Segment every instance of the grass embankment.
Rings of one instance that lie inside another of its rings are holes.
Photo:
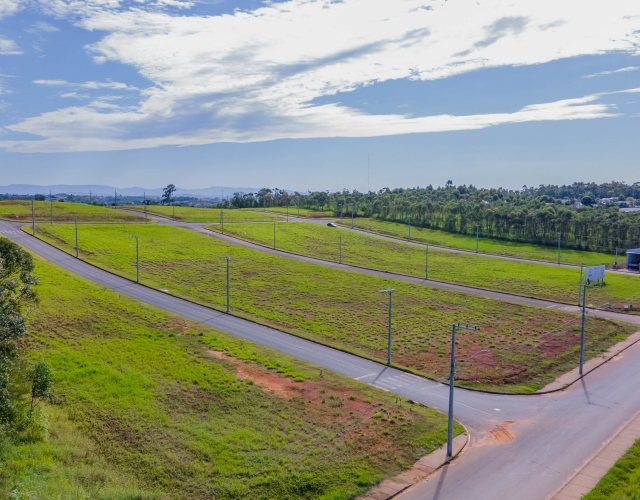
[[[525,262],[507,261],[479,255],[470,255],[430,249],[428,257],[429,279],[577,305],[580,270]],[[342,240],[342,263],[424,278],[427,264],[425,249],[398,242],[385,240],[312,223],[291,223],[276,225],[276,249],[337,262],[340,258],[340,236]],[[635,297],[636,304],[640,295],[640,277],[608,273],[604,287],[588,289],[587,301],[597,307],[609,302],[614,310],[622,311],[630,302],[630,297]],[[225,234],[273,248],[274,224],[225,225]],[[210,226],[210,230],[220,232],[220,226]]]
[[[550,247],[539,245],[490,239],[479,237],[479,252],[549,262],[557,262],[557,247]],[[439,230],[411,226],[411,240],[421,243],[475,252],[476,244],[475,236],[455,234]],[[605,264],[609,267],[615,262],[615,256],[604,253],[566,249],[561,249],[561,263],[579,266],[581,263],[590,266]],[[408,225],[404,224],[361,218],[354,221],[355,228],[405,240],[408,238]],[[619,263],[624,263],[624,256],[621,249],[619,257]],[[343,225],[351,228],[351,222],[343,221]]]
[[[322,376],[317,367],[148,306],[84,280],[55,266],[38,260],[40,306],[35,311],[27,341],[30,357],[49,363],[55,372],[55,406],[46,407],[50,422],[50,441],[43,443],[25,443],[0,446],[0,491],[3,497],[36,499],[133,499],[162,498],[346,499],[364,493],[372,484],[409,466],[446,441],[446,416],[420,405],[398,404],[394,395],[326,371]]]
[[[300,216],[300,217],[316,219],[321,218],[333,218],[334,216],[333,212],[329,210],[322,211],[320,210],[313,210],[301,207],[298,211],[297,206],[291,205],[288,210],[289,216]],[[243,211],[247,211],[267,213],[273,213],[285,215],[287,214],[287,207],[269,207],[265,209],[260,208],[242,209]]]
[[[231,256],[231,305],[234,314],[311,339],[379,360],[386,360],[387,302],[377,291],[394,287],[393,363],[439,378],[447,373],[450,332],[448,324],[454,321],[478,325],[479,332],[460,332],[458,353],[461,360],[489,347],[492,353],[475,357],[456,377],[462,384],[518,391],[534,391],[577,365],[580,324],[579,316],[544,308],[538,308],[354,273],[293,260],[239,247],[186,229],[152,225],[125,226],[84,226],[80,235],[80,256],[93,264],[135,280],[135,248],[130,236],[140,235],[141,281],[151,287],[222,310],[225,300],[225,276],[221,256]],[[590,316],[587,321],[587,358],[593,357],[634,331],[633,326]],[[42,225],[37,232],[40,237],[70,253],[74,253],[75,235],[72,227]]]
[[[638,440],[613,466],[607,473],[598,483],[592,491],[582,497],[582,500],[634,500],[639,498],[640,486],[640,440]]]
[[[161,216],[166,218],[184,222],[211,222],[220,223],[222,211],[225,222],[249,222],[272,221],[281,221],[280,217],[272,215],[252,212],[247,212],[243,210],[233,209],[201,208],[191,207],[152,205],[148,205],[147,210],[148,214]],[[144,212],[144,207],[139,205],[133,206],[122,206],[123,209],[140,212]]]
[[[53,222],[68,222],[72,221],[97,223],[104,222],[114,222],[118,223],[129,222],[140,222],[144,219],[136,215],[105,207],[69,202],[60,202],[36,201],[34,204],[35,220],[49,222],[53,212]],[[1,200],[0,205],[0,218],[13,221],[32,221],[32,202],[24,200]]]

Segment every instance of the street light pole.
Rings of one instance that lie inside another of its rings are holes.
[[[288,223],[289,220],[289,202],[287,202],[287,214],[286,219]]]
[[[560,264],[561,260],[561,232],[559,232],[557,233],[558,239],[558,249],[557,264]]]
[[[32,235],[35,236],[35,210],[34,206],[35,200],[35,196],[33,200],[32,198]]]
[[[410,216],[408,216],[408,240],[410,243],[411,239],[410,230],[411,229],[410,220]]]
[[[478,224],[475,225],[476,231],[476,249],[475,253],[478,253],[479,251],[479,231],[480,225]]]
[[[583,376],[584,351],[585,339],[585,333],[586,311],[586,292],[587,288],[601,288],[603,285],[590,285],[586,282],[581,284],[582,288],[582,313],[580,347],[579,374],[579,376]]]
[[[393,289],[388,289],[384,290],[380,290],[377,292],[384,294],[388,294],[389,298],[388,311],[388,338],[387,361],[387,365],[391,365],[391,351],[392,347],[391,342],[392,320],[392,295],[395,290]]]
[[[448,421],[448,431],[446,460],[451,460],[453,453],[452,445],[453,439],[453,415],[454,393],[455,361],[455,341],[457,328],[472,331],[477,331],[477,326],[469,327],[468,324],[464,325],[456,324],[449,324],[452,328],[451,360],[449,383],[449,398]]]
[[[229,268],[229,263],[231,259],[231,257],[227,256],[220,259],[226,261],[226,313],[229,314],[230,312],[230,291]]]
[[[275,251],[276,247],[276,224],[274,221],[273,232],[273,248]]]
[[[132,236],[132,238],[135,238],[136,242],[136,282],[138,283],[140,282],[139,277],[139,236]]]
[[[427,244],[425,251],[425,280],[428,280],[428,246]]]
[[[76,244],[75,248],[76,254],[76,258],[80,257],[79,256],[78,236],[78,229],[77,220],[74,220],[75,226],[75,236]]]
[[[343,202],[339,203],[340,213],[340,222],[342,222],[343,218],[343,213],[342,206],[343,208],[343,203],[341,203]]]
[[[353,230],[354,226],[354,215],[355,207],[355,203],[352,203],[352,225],[351,227]]]
[[[222,208],[220,214],[221,231],[224,236],[224,216]]]
[[[342,264],[342,233],[339,233],[339,263]]]

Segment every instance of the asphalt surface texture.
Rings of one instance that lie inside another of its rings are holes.
[[[441,469],[428,480],[413,487],[398,498],[407,499],[539,500],[548,498],[568,480],[623,425],[640,411],[640,395],[639,342],[564,391],[546,395],[505,396],[455,389],[454,416],[470,431],[470,445],[455,461]],[[16,224],[0,221],[0,234],[11,239],[39,256],[91,281],[135,299],[307,361],[322,367],[445,412],[448,404],[448,387],[389,367],[189,302],[126,280],[75,258],[19,230]]]

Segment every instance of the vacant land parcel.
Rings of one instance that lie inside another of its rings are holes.
[[[147,213],[184,222],[245,222],[278,221],[282,219],[280,217],[268,214],[254,212],[250,212],[234,209],[230,210],[213,208],[204,208],[160,205],[149,205],[147,208]],[[144,207],[139,205],[122,207],[129,210],[140,212],[144,212]]]
[[[278,225],[260,224],[226,225],[225,234],[273,248],[275,234],[277,249],[289,252],[357,266],[424,278],[428,272],[429,279],[572,304],[577,304],[580,269],[544,265],[536,263],[502,260],[479,255],[471,255],[430,249],[427,256],[425,249],[399,242],[386,240],[311,223],[291,223]],[[613,309],[621,310],[640,297],[640,276],[609,273],[604,287],[589,289],[588,302],[596,307],[610,302]],[[211,226],[207,229],[219,232],[220,226]]]
[[[440,230],[412,226],[409,230],[410,225],[364,218],[354,220],[354,228],[372,232],[383,235],[401,239],[408,239],[410,233],[411,240],[426,244],[475,252],[476,246],[476,240],[475,236],[455,234]],[[551,247],[539,245],[483,238],[480,234],[479,245],[479,252],[549,262],[557,262],[557,247]],[[609,266],[613,264],[616,256],[603,253],[568,249],[561,249],[561,262],[578,266],[582,263],[586,265],[598,265],[605,264]],[[341,224],[351,227],[351,222],[346,220]],[[620,258],[620,263],[624,259]]]
[[[40,306],[34,313],[27,341],[31,358],[48,362],[55,372],[55,406],[49,408],[51,438],[49,442],[14,444],[0,447],[0,488],[3,498],[59,499],[76,498],[125,499],[168,498],[348,499],[366,491],[372,484],[409,466],[446,440],[446,416],[418,405],[397,404],[396,397],[377,389],[325,371],[321,378],[319,368],[129,299],[77,277],[53,265],[38,260]]]
[[[91,222],[95,223],[106,222],[140,222],[144,219],[136,215],[104,207],[92,205],[68,202],[56,202],[36,201],[33,205],[36,221],[70,222],[74,220],[81,222]],[[32,221],[32,202],[23,200],[1,200],[0,205],[0,218],[13,221]]]
[[[235,246],[185,229],[154,225],[83,226],[80,236],[80,256],[91,263],[135,280],[135,245],[131,236],[140,237],[140,280],[149,286],[222,310],[225,302],[225,273],[220,258],[231,256],[231,304],[233,313],[302,336],[380,360],[386,359],[387,306],[377,291],[386,288],[395,288],[393,328],[394,363],[438,378],[447,372],[447,354],[450,348],[449,322],[460,321],[478,325],[479,331],[460,334],[459,355],[466,358],[481,349],[491,348],[491,354],[475,357],[458,376],[463,383],[528,391],[537,389],[576,364],[580,325],[577,315],[446,291],[299,262]],[[631,325],[590,317],[588,321],[587,357],[593,356],[635,330]],[[42,225],[37,232],[40,237],[71,253],[75,245],[75,234],[72,227]]]

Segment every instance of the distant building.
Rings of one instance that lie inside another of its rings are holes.
[[[640,249],[630,249],[626,251],[627,263],[627,269],[635,271],[640,271]]]

